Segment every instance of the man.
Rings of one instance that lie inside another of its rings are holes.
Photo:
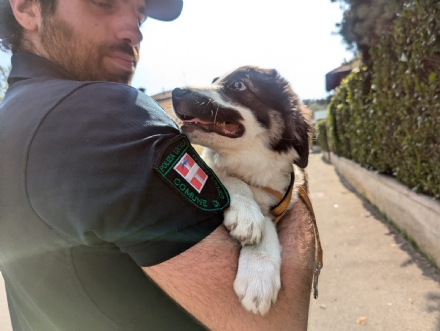
[[[136,66],[142,36],[139,27],[147,16],[162,20],[171,20],[179,16],[182,6],[181,0],[11,0],[0,0],[0,37],[3,47],[13,52],[9,89],[1,106],[0,119],[0,266],[5,280],[12,323],[14,331],[91,330],[202,330],[206,328],[214,330],[305,330],[307,326],[314,244],[309,215],[301,201],[279,225],[279,235],[283,246],[282,289],[277,303],[265,317],[253,315],[242,308],[232,288],[236,270],[239,246],[221,226],[223,210],[228,207],[227,191],[187,144],[176,126],[160,107],[145,95],[128,86]],[[173,170],[182,154],[190,155],[207,176],[204,189],[198,193]]]

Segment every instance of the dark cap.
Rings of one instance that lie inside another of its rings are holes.
[[[147,12],[147,16],[158,20],[165,21],[171,21],[177,18],[180,14],[182,10],[183,4],[183,0],[146,0]]]

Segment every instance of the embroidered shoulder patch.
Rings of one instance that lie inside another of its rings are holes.
[[[222,211],[228,207],[230,200],[228,192],[214,173],[204,162],[191,145],[188,139],[185,135],[180,135],[170,141],[161,152],[154,165],[154,168],[163,180],[179,195],[192,205],[201,211],[209,213]]]

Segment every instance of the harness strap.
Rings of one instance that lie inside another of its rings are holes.
[[[293,171],[291,174],[291,179],[288,190],[287,191],[283,198],[281,198],[281,194],[279,192],[268,187],[263,187],[263,189],[273,194],[278,198],[279,202],[276,206],[272,207],[271,211],[270,211],[273,216],[275,216],[274,223],[277,224],[287,209],[290,203],[293,191],[294,185],[294,181],[295,177]]]
[[[282,196],[279,192],[268,187],[263,187],[264,190],[269,192],[276,196],[279,202],[280,201],[282,200]]]

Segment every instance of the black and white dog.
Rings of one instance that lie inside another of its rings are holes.
[[[303,168],[307,167],[309,151],[309,140],[312,130],[309,110],[302,104],[287,82],[276,71],[246,65],[216,79],[207,87],[176,88],[172,93],[174,113],[182,122],[181,130],[188,136],[191,142],[206,147],[202,157],[216,173],[229,192],[231,199],[230,208],[225,212],[224,224],[232,236],[239,240],[242,244],[237,275],[234,284],[235,291],[246,309],[256,314],[265,314],[276,300],[281,284],[280,279],[281,249],[273,220],[277,218],[271,214],[271,207],[277,205],[284,197],[288,199],[286,206],[291,206],[297,200],[299,187],[306,184]]]

